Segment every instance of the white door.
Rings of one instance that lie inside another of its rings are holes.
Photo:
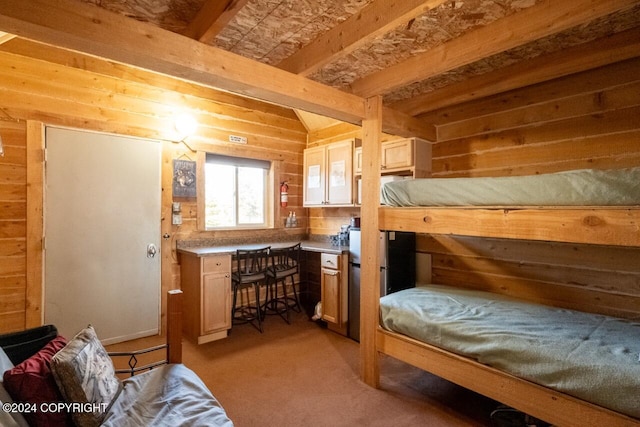
[[[46,131],[45,244],[45,322],[56,325],[60,333],[69,339],[89,324],[93,325],[100,339],[107,344],[154,334],[159,332],[160,284],[161,157],[161,143],[154,141],[97,133],[48,127]],[[154,256],[148,255],[149,244],[159,252]]]

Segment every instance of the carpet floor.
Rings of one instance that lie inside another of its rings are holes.
[[[498,404],[491,400],[386,356],[381,359],[381,387],[377,389],[368,386],[359,379],[359,344],[325,328],[301,314],[294,314],[290,326],[277,316],[267,316],[262,335],[250,325],[236,325],[226,339],[200,345],[183,340],[183,363],[198,374],[225,408],[236,427],[277,426],[491,426],[490,413]]]

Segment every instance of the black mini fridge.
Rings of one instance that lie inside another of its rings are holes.
[[[416,267],[415,254],[416,238],[415,233],[408,232],[382,231],[380,235],[380,292],[381,296],[408,288],[415,287],[416,275]],[[360,229],[351,227],[349,239],[349,276],[349,337],[359,342],[360,326],[360,282],[361,242]]]

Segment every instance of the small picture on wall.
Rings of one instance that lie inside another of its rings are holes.
[[[173,197],[196,197],[196,161],[179,160],[173,159]]]

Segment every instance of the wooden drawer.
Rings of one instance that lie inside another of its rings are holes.
[[[228,274],[231,270],[231,257],[228,255],[218,255],[214,256],[205,257],[203,261],[203,273],[222,273],[227,272]]]
[[[340,267],[340,255],[336,254],[332,254],[322,253],[321,256],[321,267],[326,268],[335,269],[339,269]]]

